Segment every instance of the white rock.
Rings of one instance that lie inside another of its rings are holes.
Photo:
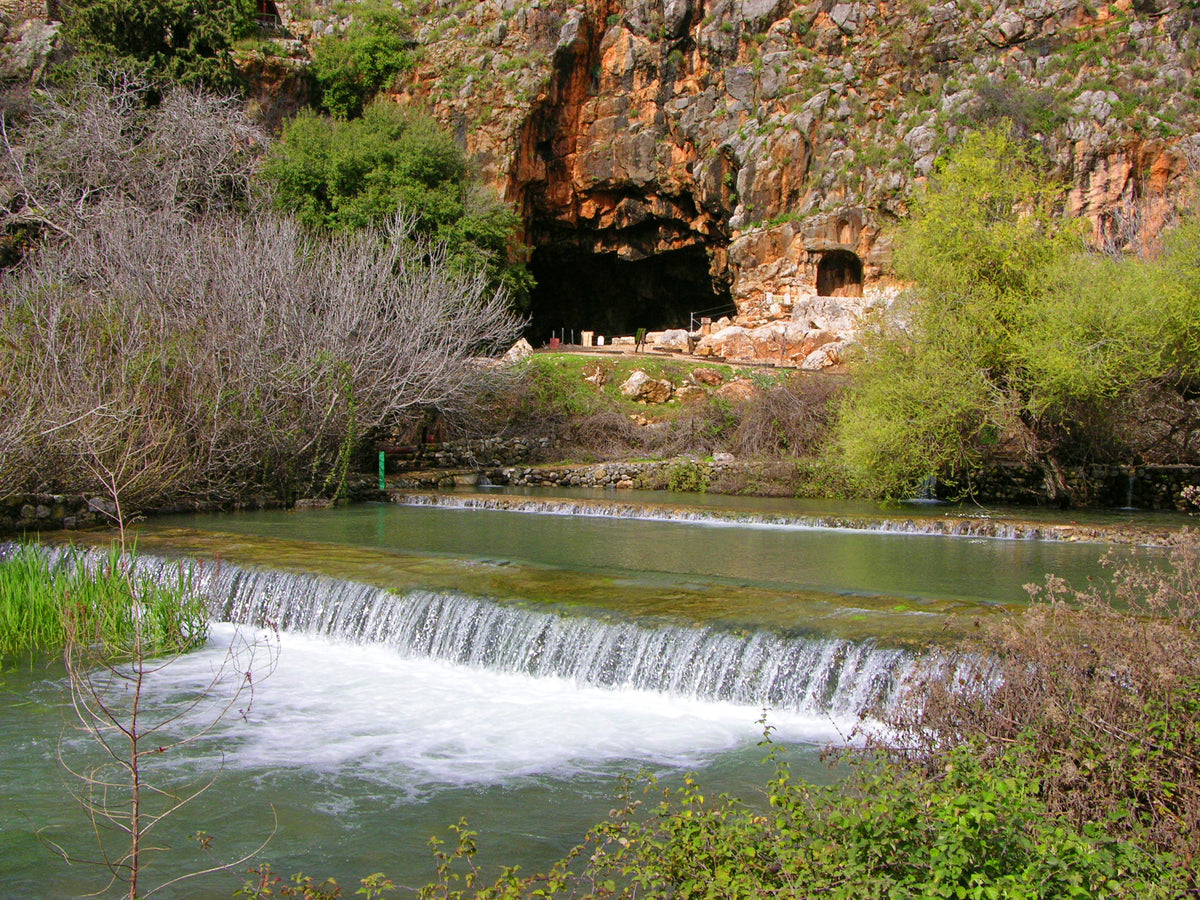
[[[533,353],[533,348],[526,339],[521,338],[505,353],[503,358],[505,362],[511,363],[515,363],[527,358]]]

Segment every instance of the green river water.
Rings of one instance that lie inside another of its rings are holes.
[[[141,554],[200,558],[219,595],[255,596],[253,611],[230,602],[214,618],[256,622],[271,615],[284,624],[247,712],[227,717],[185,753],[160,760],[152,775],[164,783],[213,785],[162,825],[162,851],[146,870],[149,886],[266,847],[258,856],[282,871],[335,876],[344,884],[381,869],[403,884],[418,886],[433,875],[426,840],[464,816],[481,832],[482,861],[540,867],[560,855],[613,807],[619,776],[645,769],[670,781],[693,769],[711,786],[753,798],[765,775],[759,738],[764,707],[798,774],[828,780],[816,752],[850,732],[872,689],[898,675],[916,650],[968,632],[1026,598],[1023,586],[1051,571],[1078,583],[1101,575],[1100,556],[1157,560],[1161,551],[1130,546],[922,534],[925,524],[965,512],[946,508],[891,509],[702,497],[680,511],[676,496],[620,494],[638,513],[613,515],[613,494],[528,491],[445,497],[440,505],[367,504],[328,510],[185,516],[147,521],[136,529]],[[94,856],[94,843],[61,763],[87,759],[95,750],[73,728],[60,664],[47,660],[4,672],[0,726],[0,897],[79,897],[105,884],[97,868],[57,858],[53,844],[80,858]],[[209,646],[164,668],[149,687],[148,704],[164,711],[195,695],[248,629],[218,623]],[[167,887],[157,897],[229,897],[241,876],[223,872]],[[525,504],[517,510],[461,508],[461,501],[499,497]],[[813,516],[862,517],[857,528],[807,528]],[[787,668],[827,667],[822,683],[795,684]],[[1101,521],[1172,527],[1174,519],[1120,515]],[[207,851],[188,837],[199,830],[211,837]],[[345,595],[345,580],[373,586]]]

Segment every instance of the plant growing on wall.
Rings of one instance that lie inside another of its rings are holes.
[[[68,43],[87,57],[108,66],[115,64],[136,71],[220,90],[240,86],[240,79],[229,52],[237,40],[253,35],[257,29],[255,2],[251,0],[212,0],[199,4],[184,0],[74,0],[66,6],[64,32]]]
[[[398,74],[411,66],[413,40],[407,32],[406,22],[400,12],[390,6],[365,3],[353,5],[353,19],[344,33],[328,36],[318,41],[313,50],[313,76],[317,85],[320,106],[337,118],[354,118],[360,115],[370,99],[390,86]]]

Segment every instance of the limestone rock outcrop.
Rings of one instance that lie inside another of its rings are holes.
[[[1068,185],[1066,211],[1089,218],[1095,242],[1120,247],[1151,242],[1173,213],[1191,163],[1200,158],[1200,104],[1191,93],[1198,11],[1176,0],[1142,4],[1047,0],[979,4],[813,0],[491,0],[463,7],[437,1],[418,38],[426,53],[402,92],[402,101],[428,104],[459,134],[487,178],[521,209],[535,257],[571,270],[585,254],[632,265],[665,258],[694,268],[689,281],[673,273],[662,290],[729,298],[746,335],[728,335],[762,350],[771,339],[753,332],[767,322],[852,337],[863,316],[891,302],[899,288],[890,278],[890,237],[910,198],[943,153],[964,130],[1007,121],[1043,146]],[[805,360],[818,349],[788,332],[786,358]],[[594,292],[580,303],[585,310],[608,302]],[[652,298],[632,290],[629,302],[649,308]],[[563,303],[570,281],[553,287]]]
[[[671,399],[673,391],[672,383],[664,379],[654,379],[645,372],[639,369],[632,372],[620,388],[622,395],[639,402],[652,403],[664,403]]]
[[[612,336],[671,329],[699,332],[725,314],[746,331],[725,336],[732,353],[803,362],[820,348],[808,334],[816,331],[852,341],[864,317],[892,302],[899,289],[890,269],[892,236],[912,197],[946,151],[966,130],[1006,123],[1041,146],[1065,182],[1064,211],[1090,220],[1093,242],[1108,249],[1151,247],[1192,182],[1200,159],[1200,101],[1194,92],[1200,9],[1186,0],[981,0],[492,0],[423,0],[413,15],[414,66],[395,87],[394,101],[430,109],[459,138],[484,179],[520,210],[538,287],[533,302],[534,323]],[[275,1],[284,23],[297,40],[310,42],[346,25],[355,3]],[[15,0],[0,8],[5,54],[16,59],[49,40],[48,32],[21,32]],[[289,83],[290,73],[264,64],[258,80]],[[771,323],[789,323],[785,332],[758,333]]]

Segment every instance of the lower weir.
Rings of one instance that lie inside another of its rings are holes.
[[[185,562],[142,556],[136,561],[140,572],[175,580],[183,567],[197,592],[206,598],[213,620],[252,626],[262,626],[386,647],[405,657],[433,659],[502,672],[568,680],[592,687],[649,691],[697,700],[729,703],[852,720],[878,710],[917,669],[917,657],[909,650],[881,646],[875,642],[805,636],[765,629],[735,629],[598,613],[594,615],[518,603],[504,603],[453,592],[410,591],[398,593],[350,580],[213,563]],[[51,550],[59,558],[76,551]]]

